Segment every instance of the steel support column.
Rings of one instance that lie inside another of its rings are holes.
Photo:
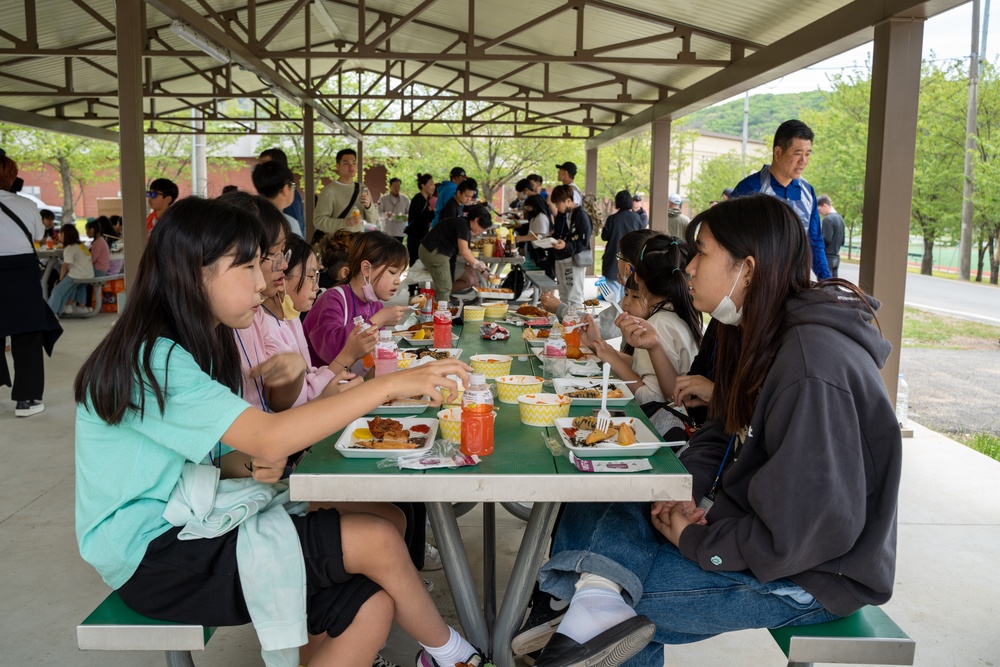
[[[883,302],[878,314],[882,333],[893,344],[893,351],[882,371],[891,399],[896,394],[903,315],[907,254],[913,183],[922,47],[923,19],[893,18],[878,24],[875,28],[863,219],[860,287]]]
[[[315,129],[314,112],[312,106],[304,105],[302,110],[303,116],[303,160],[302,169],[304,182],[302,185],[303,189],[305,225],[305,239],[311,242],[315,229],[313,222],[314,216],[316,186],[315,163]]]
[[[130,288],[137,274],[141,256],[146,244],[146,202],[144,194],[146,188],[144,159],[143,124],[142,54],[145,34],[145,21],[144,4],[139,2],[116,2],[115,6],[118,80],[119,131],[120,139],[120,172],[124,226],[126,287]]]
[[[598,148],[586,149],[585,156],[585,166],[586,170],[585,185],[585,194],[589,194],[597,196],[598,168]]]
[[[671,118],[665,117],[655,120],[652,125],[651,169],[650,190],[648,200],[650,227],[655,230],[666,233],[668,229],[668,199],[670,191],[670,162]]]

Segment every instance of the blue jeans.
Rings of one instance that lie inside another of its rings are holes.
[[[657,626],[653,641],[626,664],[630,667],[663,666],[663,644],[691,643],[725,632],[747,629],[815,624],[839,618],[824,609],[813,597],[786,578],[762,584],[751,572],[708,572],[684,556],[655,530],[649,520],[649,503],[567,503],[554,538],[552,557],[540,572],[541,589],[563,600],[571,599],[579,573],[587,572],[600,575],[621,585],[624,599],[640,614],[648,616]]]
[[[76,304],[81,304],[88,307],[91,305],[87,299],[87,291],[88,285],[82,284],[77,286],[75,300]],[[94,273],[95,277],[101,277],[107,275],[107,272],[98,269],[94,269]],[[95,290],[99,288],[99,284],[94,284],[89,287]]]
[[[73,278],[67,275],[55,285],[51,292],[47,303],[56,315],[62,314],[67,301],[71,294],[75,296],[75,291],[78,287],[85,288],[83,285],[78,286]]]

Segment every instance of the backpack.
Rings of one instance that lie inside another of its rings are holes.
[[[518,265],[514,265],[500,286],[503,288],[512,290],[514,299],[519,299],[526,285],[526,275],[523,269]]]

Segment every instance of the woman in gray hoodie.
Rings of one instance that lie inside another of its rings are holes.
[[[751,196],[720,203],[693,220],[697,252],[686,267],[695,308],[710,313],[720,323],[709,419],[680,458],[693,476],[693,499],[684,502],[568,504],[553,543],[553,556],[541,572],[541,589],[572,604],[535,663],[537,667],[566,667],[603,659],[602,665],[663,665],[662,645],[693,642],[727,631],[818,623],[850,614],[868,604],[883,604],[891,595],[894,575],[901,440],[894,412],[879,372],[891,349],[874,322],[878,303],[843,281],[810,282],[810,245],[803,226],[786,204],[768,196]],[[634,318],[621,324],[625,340],[637,347],[656,345],[653,328]]]

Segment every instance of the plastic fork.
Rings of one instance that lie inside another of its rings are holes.
[[[620,315],[623,315],[624,313],[618,302],[613,300],[614,294],[610,288],[605,284],[600,284],[599,289],[606,302],[611,303]]]
[[[601,408],[597,415],[596,426],[596,430],[606,434],[611,428],[611,417],[610,413],[607,409],[607,403],[608,385],[610,373],[610,364],[606,362],[603,365],[602,396]]]

